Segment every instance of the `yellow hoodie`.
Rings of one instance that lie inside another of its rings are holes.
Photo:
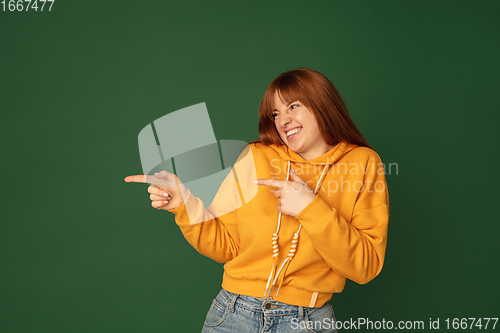
[[[207,209],[203,209],[203,202],[190,193],[182,205],[172,210],[177,223],[188,242],[200,253],[218,262],[225,263],[222,287],[233,293],[257,297],[272,296],[275,300],[292,305],[311,307],[320,307],[343,289],[347,278],[361,284],[369,282],[379,274],[383,265],[386,246],[388,218],[388,194],[383,165],[377,153],[371,149],[341,142],[329,151],[316,159],[306,161],[297,153],[290,151],[288,147],[266,146],[259,144],[250,144],[221,186],[212,204]],[[277,212],[277,198],[273,195],[274,188],[255,185],[255,179],[289,179],[290,166],[313,190],[318,189],[314,200],[295,217]],[[276,273],[281,266],[287,266],[279,274],[282,281],[278,296],[276,285],[270,294],[269,280],[276,280]],[[279,225],[276,242],[278,251],[273,261],[273,237]],[[296,239],[292,248],[294,233]],[[283,264],[290,257],[288,265]]]

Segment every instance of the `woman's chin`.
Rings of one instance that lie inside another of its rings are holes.
[[[302,148],[301,150],[301,146],[291,143],[293,144],[288,144],[288,148],[292,151],[300,155]]]

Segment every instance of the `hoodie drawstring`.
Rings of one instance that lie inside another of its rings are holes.
[[[276,272],[278,261],[279,254],[278,239],[278,235],[280,227],[282,214],[283,213],[279,212],[278,219],[277,227],[276,231],[273,235],[272,239],[273,257],[273,265],[266,285],[266,289],[264,297],[268,297],[268,296],[272,291],[273,288],[276,281],[276,279],[275,278],[273,282],[274,273]],[[290,160],[288,160],[287,176],[286,180],[289,180],[290,164],[291,166]],[[269,289],[271,280],[272,281],[273,281],[270,291]],[[280,270],[281,272],[281,267]]]
[[[272,239],[273,255],[273,265],[266,285],[266,289],[264,297],[268,297],[271,292],[276,284],[276,283],[279,278],[278,289],[276,295],[277,298],[282,284],[283,280],[286,274],[287,269],[295,255],[297,248],[299,237],[300,232],[303,226],[300,223],[298,230],[294,234],[292,241],[291,247],[287,257],[280,267],[278,271],[276,272],[278,261],[279,254],[278,239],[278,235],[280,227],[282,214],[280,211],[278,217],[278,222],[276,231],[273,235]],[[314,194],[317,195],[317,193],[324,180],[323,177],[329,166],[330,165],[326,164],[314,190]],[[290,168],[291,163],[289,159],[288,161],[287,176],[286,180],[289,180]],[[270,284],[272,280],[272,284]]]

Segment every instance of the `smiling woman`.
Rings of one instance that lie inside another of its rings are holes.
[[[363,285],[375,278],[381,271],[385,257],[388,217],[388,194],[383,166],[378,155],[368,144],[354,124],[333,84],[321,74],[309,69],[298,69],[281,74],[267,88],[260,104],[259,139],[249,144],[246,156],[226,178],[211,205],[206,210],[202,201],[190,192],[174,174],[164,171],[151,176],[140,175],[126,177],[126,182],[146,182],[157,185],[148,188],[153,207],[174,212],[176,222],[188,242],[200,253],[218,262],[225,263],[222,289],[213,301],[204,323],[203,332],[336,332],[333,307],[328,303],[334,294],[342,292],[347,278]],[[320,329],[294,324],[309,321],[334,323]],[[258,191],[250,200],[243,194],[256,187]],[[359,164],[362,168],[338,168]]]
[[[318,153],[323,151],[313,146],[315,142],[318,146],[326,145],[331,148],[340,142],[345,141],[361,146],[371,148],[353,122],[340,95],[334,86],[325,76],[318,72],[307,68],[300,68],[283,73],[271,82],[265,92],[260,105],[259,112],[260,116],[259,131],[260,138],[254,142],[261,142],[266,145],[287,145],[292,138],[285,135],[285,131],[303,127],[298,121],[305,121],[309,130],[310,140],[303,141],[306,150],[313,149],[318,149]],[[305,108],[308,112],[303,112]]]
[[[314,113],[299,101],[294,101],[290,103],[284,103],[278,91],[274,92],[274,109],[272,116],[275,121],[275,125],[281,139],[292,151],[296,152],[306,160],[312,159],[323,154],[334,147],[328,144],[322,139]]]

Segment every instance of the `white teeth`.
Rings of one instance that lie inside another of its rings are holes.
[[[294,129],[286,133],[287,137],[288,137],[300,131],[301,129],[302,128],[298,128]]]

